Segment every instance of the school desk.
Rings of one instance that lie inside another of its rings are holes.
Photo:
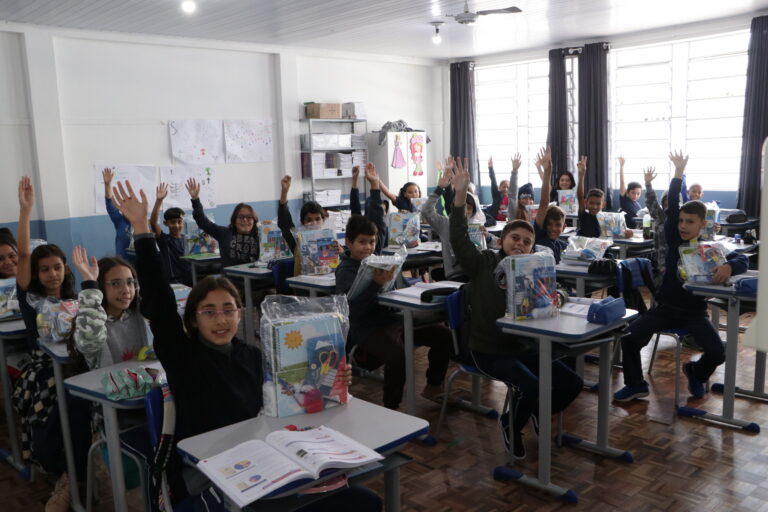
[[[236,265],[223,268],[223,274],[229,277],[233,276],[243,279],[244,283],[245,304],[244,321],[246,342],[251,345],[255,345],[255,328],[253,320],[253,312],[254,308],[252,290],[252,282],[258,282],[260,286],[267,287],[272,285],[272,270],[263,264],[251,263]]]
[[[728,304],[725,355],[725,383],[721,386],[723,393],[722,414],[718,415],[700,409],[688,407],[679,407],[678,415],[704,419],[723,424],[734,426],[750,432],[760,432],[759,424],[734,417],[734,404],[736,393],[736,381],[738,350],[739,320],[740,305],[741,301],[754,302],[758,299],[755,295],[738,293],[733,286],[733,278],[728,285],[701,284],[693,283],[683,285],[687,290],[696,295],[727,300]],[[757,351],[755,368],[755,390],[749,395],[764,398],[768,398],[764,392],[765,368],[765,353]],[[719,308],[713,308],[713,323],[716,330],[719,326]],[[757,272],[749,272],[752,276],[757,277]]]
[[[308,291],[311,298],[317,297],[318,293],[326,294],[333,294],[335,291],[335,273],[331,273],[323,275],[301,275],[292,277],[285,279],[288,286],[294,289]]]
[[[298,415],[280,418],[263,415],[183,440],[178,443],[178,450],[185,462],[193,466],[200,460],[220,453],[248,440],[263,439],[271,432],[281,429],[288,425],[294,425],[300,428],[324,425],[340,432],[385,456],[380,469],[362,474],[361,479],[371,478],[384,471],[385,511],[390,512],[399,511],[399,467],[411,459],[397,451],[409,441],[427,433],[429,426],[427,421],[379,406],[351,396],[347,405],[330,408],[316,413]],[[317,495],[302,497],[300,502],[294,494],[315,485],[317,481],[305,481],[298,484],[289,484],[277,490],[280,494],[273,499],[262,498],[255,509],[262,511],[293,510],[321,497]],[[324,476],[321,481],[334,476],[349,470],[343,470]]]
[[[586,286],[587,282],[595,288],[606,288],[615,284],[615,277],[602,274],[589,273],[589,264],[583,264],[573,263],[562,259],[555,267],[556,275],[557,279],[575,283],[576,287],[576,297],[585,297],[586,293]]]
[[[407,249],[408,254],[401,270],[408,270],[416,268],[424,268],[436,266],[442,264],[442,257],[441,253],[442,247],[440,242],[425,242],[416,247]],[[400,248],[397,246],[388,246],[381,250],[383,254],[390,255],[395,253]]]
[[[211,253],[202,253],[200,254],[186,255],[181,257],[190,263],[192,278],[192,285],[194,286],[197,281],[197,266],[206,266],[213,263],[218,263],[221,259],[219,254]]]
[[[104,433],[106,440],[109,460],[111,484],[115,511],[126,512],[127,508],[125,493],[124,469],[122,459],[119,425],[117,415],[117,409],[138,409],[144,407],[144,397],[120,400],[113,400],[107,397],[101,381],[103,376],[110,372],[139,367],[149,367],[162,371],[162,365],[157,361],[141,361],[131,360],[103,367],[66,379],[63,384],[67,392],[74,396],[94,402],[101,406],[104,423]],[[60,408],[63,394],[61,391],[59,400]],[[62,415],[62,430],[65,423]]]
[[[31,475],[29,467],[25,466],[22,462],[12,400],[12,389],[8,371],[7,346],[20,340],[26,340],[26,332],[23,320],[16,320],[0,321],[0,382],[3,392],[4,409],[9,438],[10,452],[0,447],[0,457],[20,472],[21,476],[25,479],[29,479]]]
[[[749,229],[756,229],[760,223],[760,218],[750,217],[746,222],[736,223],[720,222],[721,231],[719,232],[723,235],[727,235],[735,233],[742,233]]]
[[[597,436],[596,442],[590,442],[571,435],[563,435],[563,441],[594,453],[619,459],[628,462],[633,462],[632,453],[608,446],[608,413],[611,396],[610,381],[611,375],[611,344],[621,336],[620,329],[637,316],[637,311],[628,310],[623,318],[606,325],[587,322],[586,318],[562,314],[552,318],[517,320],[507,316],[497,319],[497,325],[504,333],[536,338],[539,349],[539,438],[538,475],[535,479],[511,468],[497,468],[495,473],[498,478],[517,480],[522,483],[558,496],[565,501],[574,502],[578,499],[575,491],[563,488],[550,482],[551,453],[551,367],[553,360],[552,343],[559,343],[571,349],[587,349],[598,344],[600,349]],[[603,338],[595,340],[599,335]]]
[[[619,247],[619,259],[627,259],[627,257],[640,252],[644,252],[654,249],[654,239],[644,239],[642,235],[642,230],[633,230],[633,238],[613,238],[613,244]]]

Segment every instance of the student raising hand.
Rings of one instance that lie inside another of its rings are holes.
[[[288,193],[292,182],[292,178],[290,175],[286,175],[280,180],[281,188],[280,204],[287,204],[288,200]]]
[[[194,178],[189,178],[186,183],[186,188],[192,200],[199,199],[200,190],[201,186]]]
[[[168,187],[167,183],[162,182],[157,186],[156,191],[156,200],[162,201],[163,200],[167,197],[168,191]]]
[[[111,183],[114,177],[113,171],[109,168],[104,168],[102,172],[102,176],[105,188],[105,197],[111,199],[112,195],[112,190]]]
[[[23,176],[19,183],[18,193],[19,205],[22,212],[26,213],[30,213],[34,202],[34,191],[29,177]]]
[[[113,199],[115,205],[125,218],[129,220],[133,227],[135,236],[136,235],[150,232],[147,221],[148,202],[145,194],[143,190],[139,189],[139,195],[135,194],[129,181],[125,181],[125,187],[122,182],[118,182],[116,188],[113,188]]]
[[[687,164],[688,159],[688,155],[683,155],[682,151],[679,150],[674,152],[670,152],[669,157],[670,161],[674,164],[675,168],[675,178],[682,178]]]
[[[452,181],[452,185],[454,189],[454,206],[463,206],[466,204],[468,188],[470,180],[468,169],[468,162],[467,158],[462,159],[458,157],[453,160],[454,175]]]
[[[586,174],[587,170],[587,156],[582,156],[578,163],[577,164],[578,172],[580,179],[580,180],[584,178]]]
[[[74,247],[72,254],[72,263],[75,267],[84,281],[96,281],[99,274],[99,269],[96,257],[92,255],[89,260],[86,249],[78,245]]]
[[[438,161],[438,165],[442,170],[440,177],[438,180],[437,186],[443,189],[450,185],[454,175],[452,167],[448,166],[443,168],[441,162]]]
[[[518,152],[511,158],[512,166],[512,172],[514,172],[518,171],[522,164],[522,159],[520,153]]]
[[[372,189],[379,188],[379,177],[377,172],[373,163],[368,162],[365,167],[365,178],[369,183]]]

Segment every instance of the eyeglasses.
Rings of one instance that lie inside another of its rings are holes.
[[[222,314],[225,318],[232,318],[239,312],[239,308],[228,308],[223,310],[217,310],[211,309],[201,310],[197,311],[197,314],[202,317],[208,319],[213,319]]]
[[[126,285],[133,288],[138,287],[138,280],[131,278],[126,279],[116,279],[106,282],[110,287],[114,289],[118,289],[122,288]]]
[[[237,218],[237,220],[248,221],[254,221],[255,219],[253,216],[249,215],[239,215],[235,218]]]

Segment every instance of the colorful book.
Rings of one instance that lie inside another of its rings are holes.
[[[339,265],[339,248],[334,230],[330,228],[323,228],[311,230],[296,229],[295,234],[297,246],[301,256],[302,275],[326,274],[332,272]]]
[[[239,507],[243,508],[260,498],[267,495],[289,483],[299,480],[310,480],[319,478],[324,470],[354,468],[384,459],[377,452],[337,431],[325,426],[302,431],[277,430],[268,434],[264,440],[250,440],[212,457],[199,461],[197,467],[223,492]]]
[[[724,247],[718,243],[696,243],[691,245],[679,247],[680,258],[679,267],[680,275],[684,280],[690,282],[707,283],[712,282],[716,266],[717,267],[727,262],[727,253]]]
[[[497,282],[507,289],[507,299],[506,314],[518,320],[551,317],[557,314],[557,298],[555,264],[554,256],[549,253],[536,253],[532,254],[505,257],[496,268]]]
[[[705,227],[700,230],[700,239],[702,240],[711,241],[715,239],[716,232],[715,231],[715,224],[720,223],[720,208],[716,201],[712,201],[708,203],[705,203],[707,210],[705,219],[707,223]]]
[[[482,250],[487,248],[485,233],[483,233],[481,224],[476,224],[468,224],[468,233],[470,239],[478,249]]]
[[[266,262],[279,259],[290,258],[294,256],[283,237],[282,231],[275,222],[270,220],[260,221],[258,228],[259,230],[259,240],[260,248],[259,261]]]
[[[261,329],[269,329],[269,333],[263,333],[266,367],[265,382],[263,388],[265,414],[282,417],[298,414],[317,412],[326,408],[346,403],[348,399],[347,386],[341,379],[338,370],[346,365],[345,339],[339,314],[324,313],[268,324]]]
[[[576,190],[572,189],[565,189],[561,190],[558,190],[558,203],[559,207],[563,210],[566,215],[576,215],[578,212],[578,203],[576,194]]]
[[[0,319],[2,319],[17,316],[19,312],[19,308],[18,301],[16,297],[16,279],[12,277],[10,278],[0,279]]]
[[[418,246],[420,239],[420,213],[410,213],[390,212],[388,216],[389,239],[388,245],[404,245],[409,248]]]

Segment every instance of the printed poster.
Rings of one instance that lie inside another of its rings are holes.
[[[204,208],[208,209],[216,207],[215,194],[215,188],[214,171],[211,167],[195,166],[165,166],[159,168],[160,172],[160,182],[168,183],[168,194],[163,203],[163,210],[173,207],[177,207],[187,210],[191,210],[191,203],[190,196],[186,188],[186,183],[189,178],[194,178],[197,182],[201,184],[200,195],[200,199]]]
[[[226,151],[226,161],[230,163],[268,162],[273,160],[272,145],[272,120],[224,120],[224,135]]]
[[[168,122],[172,156],[176,164],[193,165],[223,163],[225,159],[224,152],[224,138],[221,120],[174,120]]]
[[[155,196],[155,189],[157,185],[157,168],[153,166],[121,165],[112,165],[98,164],[93,166],[93,175],[94,213],[101,214],[106,214],[104,183],[102,175],[102,171],[106,168],[112,169],[114,175],[111,186],[116,187],[118,181],[130,181],[135,192],[138,193],[139,189],[143,189],[150,205],[154,204]]]

